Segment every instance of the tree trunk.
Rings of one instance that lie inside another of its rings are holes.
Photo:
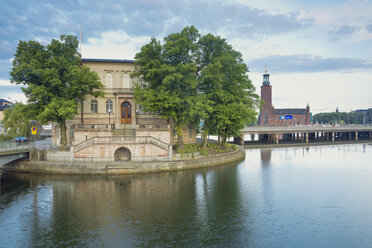
[[[84,101],[82,100],[80,101],[81,115],[81,123],[83,126],[84,122]]]
[[[224,149],[226,146],[227,132],[225,129],[221,134],[220,146],[221,145]]]
[[[179,150],[183,150],[184,148],[183,135],[179,135],[177,132],[177,146]]]
[[[203,137],[203,147],[205,150],[207,143],[208,131],[208,127],[206,123],[207,122],[204,122],[204,126]]]
[[[179,122],[178,122],[176,127],[177,135],[177,146],[179,150],[183,150],[184,148],[183,135],[183,131]]]
[[[62,150],[66,150],[67,140],[66,129],[67,131],[66,124],[66,120],[64,119],[62,119],[59,124],[60,124],[61,136],[61,144],[60,149]]]

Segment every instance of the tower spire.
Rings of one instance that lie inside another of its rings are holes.
[[[263,81],[262,85],[265,86],[269,86],[270,84],[269,78],[270,74],[268,74],[267,65],[265,65],[265,74],[263,74]]]

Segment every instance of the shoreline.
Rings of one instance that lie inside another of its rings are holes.
[[[244,145],[244,149],[248,149],[267,148],[293,147],[310,146],[319,146],[334,145],[353,144],[372,144],[372,140],[361,140],[359,141],[345,141],[325,142],[319,142],[299,143],[289,143],[269,144],[246,144]]]
[[[18,161],[11,163],[6,166],[1,166],[0,171],[36,173],[51,174],[69,174],[92,175],[109,175],[147,173],[153,172],[172,171],[208,167],[226,164],[232,162],[243,160],[245,159],[245,149],[240,145],[238,150],[228,153],[190,159],[166,161],[139,161],[117,162],[74,162],[52,161]]]

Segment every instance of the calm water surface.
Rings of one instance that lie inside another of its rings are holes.
[[[246,150],[246,160],[240,163],[204,169],[177,172],[122,176],[59,176],[24,174],[5,174],[1,185],[0,198],[0,247],[207,247],[372,247],[372,145],[348,145]]]

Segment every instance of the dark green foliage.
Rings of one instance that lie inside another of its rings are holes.
[[[363,112],[339,112],[321,113],[315,114],[312,119],[314,123],[325,124],[333,124],[337,123],[342,124],[372,124],[372,109],[367,110],[369,111]]]
[[[198,76],[198,90],[201,94],[200,98],[203,103],[203,107],[199,112],[200,118],[204,120],[204,132],[212,134],[219,135],[223,145],[226,145],[226,139],[231,136],[239,136],[241,130],[246,124],[255,120],[257,114],[254,110],[258,108],[259,102],[259,97],[255,92],[255,88],[247,76],[248,70],[247,66],[243,62],[241,54],[233,49],[226,41],[226,40],[208,33],[199,40],[200,49],[198,58],[200,67],[200,72]]]
[[[230,152],[237,150],[237,146],[233,144],[225,144],[227,145],[219,144],[207,143],[206,147],[203,147],[203,144],[187,144],[185,145],[183,150],[179,150],[182,156],[184,154],[190,155],[191,153],[194,159],[194,153],[198,153],[201,155],[206,156],[210,155],[219,154]]]
[[[222,143],[226,146],[226,139],[230,136],[238,136],[240,131],[246,124],[255,120],[256,112],[259,102],[255,89],[247,76],[248,68],[243,62],[241,54],[233,49],[225,40],[210,34],[201,37],[194,26],[184,28],[180,33],[171,34],[164,38],[164,44],[154,38],[148,44],[144,45],[136,56],[136,70],[131,76],[141,78],[148,84],[144,87],[138,85],[135,90],[135,100],[142,105],[145,111],[159,114],[174,121],[177,132],[178,141],[177,148],[183,151],[182,126],[188,123],[196,124],[200,121],[204,121],[203,132],[205,138],[208,133],[217,134],[222,138]]]
[[[50,44],[46,46],[34,41],[20,41],[18,45],[10,74],[12,83],[26,85],[22,89],[27,97],[29,106],[28,108],[34,119],[38,119],[42,123],[50,121],[54,121],[59,124],[61,132],[61,141],[62,147],[66,146],[67,141],[66,130],[66,120],[73,118],[76,114],[78,105],[85,97],[88,93],[94,96],[104,96],[100,89],[102,86],[96,73],[90,71],[88,67],[82,65],[80,54],[77,52],[78,44],[77,37],[70,35],[61,35],[60,40],[52,40]]]
[[[195,77],[197,69],[195,63],[195,53],[197,48],[196,41],[199,35],[197,30],[193,27],[187,27],[179,33],[171,34],[164,38],[164,44],[162,44],[154,38],[146,45],[142,47],[140,52],[136,54],[135,58],[136,70],[132,75],[143,79],[148,85],[142,89],[139,85],[136,87],[134,96],[136,101],[141,104],[145,111],[161,114],[164,118],[168,118],[174,121],[178,139],[178,147],[183,149],[182,129],[183,125],[189,122],[193,117],[197,92],[196,89],[197,82]]]
[[[31,129],[32,111],[30,111],[29,105],[25,105],[21,103],[16,103],[15,105],[10,108],[6,109],[4,112],[4,116],[3,121],[5,129],[7,129],[7,136],[12,137],[21,136],[30,138],[31,134]]]
[[[6,135],[2,134],[0,136],[0,141],[10,141],[14,138],[13,137],[7,134]]]

